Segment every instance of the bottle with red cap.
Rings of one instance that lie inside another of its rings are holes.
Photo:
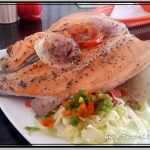
[[[40,3],[18,3],[17,5],[18,15],[20,18],[21,19],[25,21],[35,21],[40,19],[42,14],[42,7]]]

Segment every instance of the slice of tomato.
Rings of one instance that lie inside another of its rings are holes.
[[[108,91],[108,94],[112,97],[112,101],[115,105],[117,102],[117,98],[121,97],[121,92],[120,91],[116,89],[111,89],[113,90]]]
[[[78,42],[79,47],[82,48],[88,48],[93,47],[102,43],[102,39],[104,38],[104,35],[100,34],[102,35],[98,35],[96,39],[93,39],[82,42]]]
[[[121,97],[121,92],[117,89],[113,89],[108,92],[110,96],[117,97]]]

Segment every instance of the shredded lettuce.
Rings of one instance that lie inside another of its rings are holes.
[[[82,140],[86,143],[93,143],[91,144],[103,143],[105,140],[105,136],[102,130],[100,130],[96,128],[92,125],[88,125],[86,128],[81,131],[81,136]]]
[[[54,126],[54,128],[50,129],[47,128],[38,123],[37,127],[41,129],[43,131],[51,135],[54,135],[58,137],[63,138],[67,140],[72,143],[85,144],[135,144],[150,143],[147,138],[147,140],[141,137],[144,135],[148,135],[150,133],[150,129],[149,125],[150,123],[150,119],[147,118],[147,115],[144,109],[141,111],[134,111],[120,98],[117,99],[118,103],[117,105],[112,107],[112,105],[110,101],[110,97],[105,95],[106,96],[102,98],[107,102],[103,103],[107,107],[109,111],[106,111],[100,107],[100,111],[96,114],[89,117],[82,121],[76,126],[72,126],[69,122],[69,117],[62,115],[62,112],[66,109],[62,106],[60,107],[54,115],[54,119],[56,120]],[[83,92],[77,94],[74,98],[81,96]],[[60,123],[62,125],[61,130],[59,127]]]

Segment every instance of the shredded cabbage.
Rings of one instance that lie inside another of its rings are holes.
[[[97,114],[96,115],[92,115],[84,120],[86,121],[81,121],[78,126],[73,126],[69,124],[69,118],[61,114],[64,110],[63,106],[60,107],[54,115],[55,121],[54,127],[57,131],[54,132],[57,137],[63,138],[67,140],[72,143],[76,143],[81,144],[81,143],[92,144],[139,144],[148,143],[149,139],[148,139],[150,131],[150,127],[149,126],[150,120],[147,119],[146,115],[147,115],[144,109],[141,111],[134,111],[127,105],[125,103],[122,99],[118,98],[117,101],[118,101],[118,105],[114,106],[110,112],[101,111]],[[38,127],[48,133],[50,133],[51,132],[41,125],[38,125]],[[61,130],[59,126],[59,125],[61,124]]]

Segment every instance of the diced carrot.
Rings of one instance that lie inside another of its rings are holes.
[[[25,106],[28,108],[32,107],[31,106],[31,102],[28,100],[26,101],[25,102]]]
[[[41,119],[41,124],[44,126],[48,127],[49,123],[49,121],[45,119],[43,119],[42,121]]]
[[[89,115],[95,114],[94,113],[94,102],[89,102],[88,105],[88,111]]]
[[[79,112],[80,116],[84,117],[88,117],[89,113],[88,115],[88,109],[86,103],[81,103],[79,107]]]
[[[69,110],[65,110],[64,113],[65,116],[71,116],[73,114],[72,110],[68,109]]]
[[[46,118],[45,118],[41,120],[41,124],[46,127],[50,127],[48,128],[53,127],[54,122],[55,122],[54,118],[50,117]]]
[[[94,102],[89,102],[88,104],[84,103],[82,103],[80,104],[78,112],[76,114],[79,118],[80,119],[84,121],[85,119],[84,118],[88,117],[90,115],[94,114]]]
[[[84,113],[88,113],[88,111],[86,103],[81,103],[79,107]]]
[[[62,106],[65,106],[67,102],[67,100],[65,98],[62,102]]]

